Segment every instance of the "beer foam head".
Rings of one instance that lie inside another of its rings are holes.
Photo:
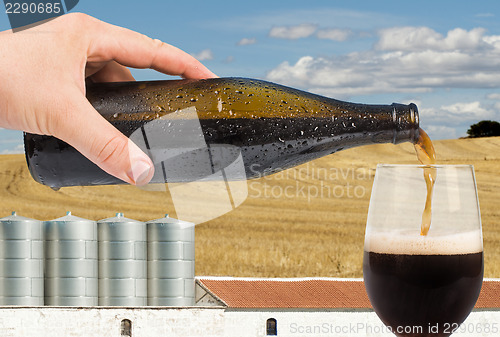
[[[461,233],[443,235],[430,233],[425,236],[421,236],[418,231],[413,232],[405,231],[378,232],[368,234],[365,239],[365,251],[370,252],[389,254],[422,255],[451,255],[477,253],[483,251],[482,238],[482,234],[480,230],[475,230]]]

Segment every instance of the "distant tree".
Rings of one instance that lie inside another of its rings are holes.
[[[488,120],[484,120],[472,125],[467,131],[468,136],[471,138],[483,137],[487,137],[500,136],[500,123],[495,121]]]

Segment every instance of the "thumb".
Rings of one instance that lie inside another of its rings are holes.
[[[112,175],[128,183],[136,185],[145,185],[150,181],[154,173],[154,167],[150,158],[135,144],[101,116],[92,106],[83,95],[75,103],[75,107],[71,109],[72,113],[63,114],[59,114],[57,118],[62,118],[54,125],[58,125],[52,133],[55,137],[59,138],[68,143],[103,170]]]

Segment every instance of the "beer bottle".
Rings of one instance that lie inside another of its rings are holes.
[[[386,143],[415,142],[419,135],[418,111],[414,104],[371,105],[348,103],[261,80],[241,78],[216,78],[201,80],[177,80],[137,82],[103,83],[90,85],[87,89],[87,97],[93,107],[118,129],[148,153],[156,166],[152,183],[185,182],[222,177],[214,173],[241,165],[241,172],[222,175],[224,179],[251,179],[274,173],[347,148],[376,143]],[[119,184],[124,182],[103,171],[66,143],[54,137],[26,133],[24,137],[26,157],[30,173],[37,182],[53,187]]]

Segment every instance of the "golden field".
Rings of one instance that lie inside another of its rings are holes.
[[[221,217],[196,226],[196,274],[265,277],[298,277],[313,276],[336,277],[361,277],[365,222],[376,163],[417,164],[413,146],[406,143],[399,145],[374,145],[346,150],[272,176],[248,182],[249,196],[242,205]],[[114,216],[115,212],[124,212],[126,217],[144,221],[161,217],[166,213],[175,214],[169,193],[147,191],[131,186],[75,187],[63,188],[57,192],[35,182],[30,176],[23,155],[1,155],[0,160],[0,216],[5,216],[16,210],[19,215],[45,220],[57,218],[69,211],[80,217],[97,220]],[[493,138],[446,140],[434,142],[439,164],[472,164],[475,168],[481,208],[485,256],[485,277],[500,277],[500,137]]]

